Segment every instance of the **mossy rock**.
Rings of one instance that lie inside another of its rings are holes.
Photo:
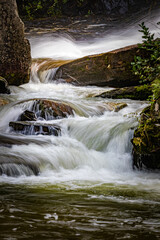
[[[60,78],[64,79],[67,82],[69,82],[75,85],[82,86],[90,85],[101,86],[118,87],[135,86],[139,84],[139,78],[134,75],[131,69],[131,63],[134,59],[135,55],[139,54],[143,57],[144,52],[138,48],[138,45],[131,45],[133,46],[128,46],[124,48],[119,49],[105,53],[88,56],[78,59],[74,60],[59,67],[54,77],[54,80],[58,80]]]
[[[149,169],[160,169],[160,115],[159,108],[156,112],[156,106],[157,102],[153,104],[153,105],[146,108],[142,111],[141,116],[139,127],[135,130],[133,140],[132,138],[133,150],[133,163],[137,168],[141,168],[145,167]]]
[[[94,96],[96,97],[108,98],[117,99],[124,99],[141,100],[147,100],[148,98],[152,93],[151,87],[148,85],[144,85],[140,86],[130,87],[118,88],[108,91],[104,92],[99,95]]]

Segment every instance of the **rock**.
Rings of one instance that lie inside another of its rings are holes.
[[[42,111],[42,117],[46,118],[45,117],[45,115],[46,111],[50,112],[55,118],[64,118],[68,116],[68,115],[72,115],[73,113],[73,109],[69,106],[66,104],[50,100],[40,100],[39,104]]]
[[[153,105],[146,108],[142,111],[141,116],[139,127],[135,130],[133,140],[132,138],[133,150],[133,164],[135,168],[141,169],[145,168],[150,169],[160,169],[160,112],[155,112],[155,107],[156,103],[153,104]],[[160,101],[159,99],[158,103],[158,105]]]
[[[55,68],[59,68],[60,66],[65,64],[71,62],[71,60],[55,60],[48,58],[36,58],[38,59],[34,59],[32,60],[31,71],[31,80],[33,77],[33,79],[35,78],[34,73],[35,73],[35,69],[36,69],[36,73],[38,78],[39,78],[40,82],[43,82],[47,80],[45,79],[44,78],[44,72],[49,70],[52,69],[53,69],[53,75],[52,73],[51,76],[48,80],[48,75],[47,77],[48,81],[52,81],[52,78],[54,74],[55,70],[54,70]]]
[[[20,103],[29,102],[33,102],[33,104],[29,111],[27,109],[27,115],[28,115],[28,113],[33,116],[30,116],[25,116],[27,121],[29,120],[29,118],[35,121],[35,119],[43,120],[42,119],[48,120],[52,120],[56,119],[65,118],[69,116],[69,115],[73,115],[73,108],[68,105],[67,103],[56,100],[48,99],[41,99],[36,98],[38,99],[32,99],[25,101],[19,102],[20,105]],[[21,120],[21,116],[19,116],[18,120]]]
[[[55,124],[42,123],[38,122],[33,122],[27,121],[25,122],[21,121],[17,121],[15,122],[10,122],[9,125],[11,127],[17,132],[21,132],[22,134],[29,135],[36,135],[40,134],[45,135],[50,135],[59,136],[61,134],[61,130],[59,126]]]
[[[1,0],[0,3],[0,59],[0,73],[7,81],[11,85],[18,85],[29,82],[30,67],[31,63],[30,45],[28,40],[24,36],[24,26],[18,15],[17,9],[16,0]]]
[[[10,94],[10,89],[8,87],[8,82],[5,80],[7,79],[5,79],[0,76],[0,93],[5,94]]]
[[[36,116],[42,118],[46,120],[50,120],[64,118],[68,117],[69,115],[73,115],[73,110],[70,106],[65,103],[54,100],[42,99],[35,99],[32,109],[33,112],[35,112]]]
[[[21,115],[19,120],[22,121],[36,121],[37,119],[36,114],[34,112],[27,110],[25,111],[21,114]]]
[[[106,102],[107,108],[110,112],[111,111],[117,112],[126,107],[128,105],[125,103],[120,103],[108,102],[107,104]]]
[[[106,53],[95,55],[85,57],[81,58],[60,66],[56,73],[54,77],[55,80],[61,78],[66,80],[66,82],[70,82],[76,85],[84,86],[87,85],[106,86],[115,87],[119,87],[134,86],[139,84],[139,78],[132,74],[131,67],[131,63],[134,59],[134,56],[138,54],[142,54],[142,50],[139,49],[137,45],[133,45],[127,47],[116,50]]]
[[[9,103],[8,101],[2,98],[0,98],[0,106],[3,106]]]
[[[152,91],[151,86],[147,85],[141,85],[143,86],[130,87],[118,88],[108,91],[107,91],[95,96],[96,97],[108,98],[117,99],[124,99],[141,100],[147,100],[150,95],[152,95]]]

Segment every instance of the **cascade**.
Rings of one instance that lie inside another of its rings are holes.
[[[103,52],[136,42],[140,35],[134,34],[134,27],[132,31],[125,29],[123,33],[108,35],[101,39],[85,42],[77,41],[59,36],[53,37],[47,35],[37,37],[30,37],[33,61],[30,82],[18,87],[10,86],[11,94],[5,98],[10,103],[0,107],[0,215],[0,231],[4,239],[10,239],[11,234],[14,239],[31,237],[33,232],[35,240],[43,237],[58,239],[87,239],[95,239],[95,233],[101,239],[148,239],[148,235],[153,239],[159,239],[160,185],[159,172],[140,172],[133,169],[132,162],[132,148],[131,141],[134,130],[137,126],[140,112],[147,106],[148,102],[137,101],[126,99],[117,100],[97,98],[93,97],[104,92],[104,88],[95,86],[79,87],[66,83],[61,79],[57,82],[53,81],[55,71],[62,64],[83,56]],[[123,108],[115,108],[123,103]],[[55,105],[58,106],[58,112],[55,111]],[[105,91],[110,89],[105,86]]]

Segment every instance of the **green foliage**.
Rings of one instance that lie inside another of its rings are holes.
[[[61,6],[67,3],[70,0],[17,0],[17,4],[21,15],[27,17],[25,18],[32,19],[37,17],[41,17],[45,13],[46,18],[47,16],[51,16],[60,15],[61,13]]]
[[[154,80],[151,86],[152,86],[152,90],[153,94],[152,99],[157,100],[160,98],[160,78],[158,78]]]
[[[69,2],[69,0],[17,0],[17,3],[20,15],[26,18],[31,20],[37,18],[47,17],[54,16],[59,16],[62,14],[65,7],[65,4],[70,3],[71,6],[73,5],[72,2]],[[75,0],[75,8],[80,8],[84,6],[85,0]],[[91,14],[91,12],[92,11],[88,10],[88,14]]]
[[[151,34],[149,30],[145,25],[143,21],[142,24],[138,25],[142,28],[139,31],[143,33],[142,39],[143,37],[143,43],[141,44],[139,44],[139,48],[143,50],[142,51],[144,50],[144,56],[146,57],[136,56],[134,58],[134,62],[131,63],[134,74],[138,76],[140,79],[140,83],[147,83],[151,82],[158,77],[158,76],[160,72],[160,43],[159,39],[154,39],[154,34]]]

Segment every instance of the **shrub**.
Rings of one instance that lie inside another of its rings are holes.
[[[160,71],[160,39],[154,39],[154,34],[151,34],[149,30],[145,25],[143,21],[142,24],[138,25],[142,28],[139,31],[143,33],[142,39],[143,37],[143,43],[141,44],[139,44],[139,48],[145,50],[145,57],[137,56],[134,57],[134,62],[131,63],[133,72],[136,75],[140,78],[140,83],[149,83],[156,79],[159,75]]]

